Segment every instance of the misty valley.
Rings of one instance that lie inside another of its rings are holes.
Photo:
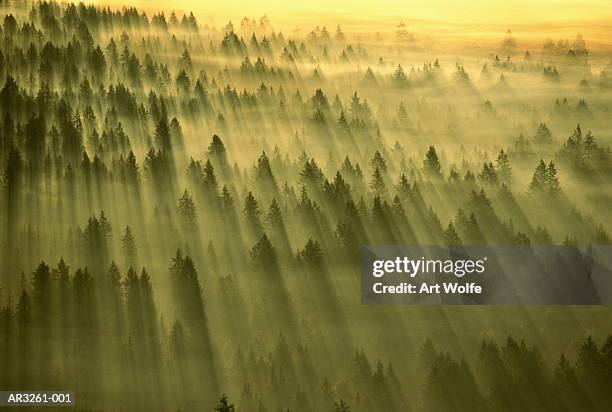
[[[531,411],[609,410],[612,400],[612,312],[609,306],[460,306],[364,305],[361,301],[361,245],[610,245],[612,225],[612,50],[576,32],[571,38],[521,36],[520,31],[503,30],[495,41],[456,43],[410,31],[404,26],[351,31],[339,25],[281,29],[267,16],[215,25],[189,12],[102,6],[68,2],[0,1],[0,390],[73,390],[78,410],[177,411]],[[453,286],[477,295],[479,287],[466,278]]]

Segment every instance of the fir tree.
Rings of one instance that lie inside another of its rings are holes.
[[[441,177],[441,168],[436,151],[434,146],[430,146],[425,156],[423,164],[423,169],[424,173],[432,177]]]

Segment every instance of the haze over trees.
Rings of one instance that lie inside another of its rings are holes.
[[[108,410],[329,411],[607,410],[612,402],[612,319],[607,307],[410,307],[361,305],[361,244],[610,245],[612,183],[610,56],[604,50],[592,57],[586,39],[544,41],[541,50],[525,50],[514,32],[504,33],[501,45],[484,55],[452,50],[435,54],[402,25],[393,38],[352,34],[342,28],[315,27],[304,35],[281,33],[266,17],[213,28],[192,15],[159,10],[152,14],[129,6],[117,9],[83,3],[0,2],[0,387],[4,390],[75,390],[79,408]]]

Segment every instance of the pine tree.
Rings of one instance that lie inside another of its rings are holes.
[[[214,168],[210,160],[207,160],[202,173],[203,177],[202,181],[205,193],[217,196],[218,190],[218,184]]]
[[[316,270],[320,270],[323,264],[323,252],[319,243],[319,242],[310,238],[306,243],[303,250],[298,252],[298,258],[304,262],[308,267]]]
[[[227,186],[225,184],[222,189],[221,196],[221,202],[223,209],[226,213],[233,213],[234,209],[234,203],[233,198]]]
[[[386,186],[384,182],[383,176],[381,172],[378,168],[375,168],[370,183],[370,188],[375,196],[384,196],[386,193]]]
[[[350,408],[347,403],[346,404],[343,400],[339,400],[341,401],[335,403],[334,410],[332,411],[337,412],[350,412]]]
[[[540,144],[548,144],[552,142],[552,136],[550,131],[545,123],[540,123],[535,133],[534,138],[535,141]]]
[[[170,131],[170,129],[166,119],[162,118],[157,125],[154,134],[155,140],[159,148],[163,150],[171,150],[172,146]]]
[[[501,150],[497,158],[496,163],[496,168],[498,177],[500,182],[507,184],[505,185],[510,185],[512,181],[512,169],[508,157],[507,153]]]
[[[270,205],[266,219],[271,226],[276,228],[283,227],[284,225],[281,211],[276,199],[273,199]]]
[[[277,188],[273,173],[271,168],[269,158],[264,150],[257,161],[257,165],[254,172],[255,180],[258,185],[260,189],[266,193],[275,193]]]
[[[401,87],[406,85],[408,80],[406,75],[401,65],[398,65],[392,76],[392,78],[396,86],[400,86]]]
[[[319,189],[323,183],[324,177],[323,173],[317,164],[314,159],[306,161],[303,169],[300,173],[300,179],[301,183],[302,183],[310,188],[315,188]]]
[[[445,244],[450,245],[457,245],[461,244],[461,240],[455,229],[453,222],[449,222],[447,228],[444,233],[444,240]]]
[[[566,358],[562,352],[553,374],[553,385],[558,392],[565,407],[572,409],[581,409],[586,407],[593,408],[592,402],[587,396],[584,390],[583,385],[580,381],[575,369]]]
[[[129,225],[125,228],[125,233],[121,240],[123,252],[124,252],[126,267],[137,267],[137,249],[136,242],[131,229]]]
[[[423,169],[424,173],[432,177],[441,177],[441,168],[436,151],[434,146],[430,146],[425,156],[423,164]]]
[[[547,188],[548,178],[548,173],[546,165],[541,158],[540,162],[536,168],[529,186],[529,191],[532,193],[542,193]]]
[[[183,194],[179,200],[178,207],[178,212],[182,219],[183,223],[186,227],[191,227],[195,224],[197,215],[194,201],[186,189]]]
[[[484,163],[482,170],[478,177],[484,184],[491,185],[498,185],[498,176],[494,166],[491,162],[489,163]]]
[[[411,192],[411,187],[405,174],[403,172],[402,175],[401,175],[396,189],[398,194],[403,197],[407,197]]]
[[[595,409],[603,407],[607,392],[606,375],[606,364],[603,358],[602,353],[598,348],[591,336],[588,336],[586,340],[582,345],[579,350],[576,364],[576,368],[579,380],[584,388],[590,401],[594,403]]]
[[[249,191],[245,199],[243,210],[248,226],[254,236],[259,236],[263,230],[260,218],[261,213],[258,202],[250,191]]]
[[[348,131],[349,129],[349,125],[347,119],[345,115],[344,110],[341,110],[340,114],[337,121],[337,124],[340,129],[344,131]]]
[[[387,169],[386,161],[385,160],[382,156],[378,150],[377,150],[374,155],[370,162],[373,169],[379,169],[382,174],[386,173]]]
[[[235,408],[233,404],[229,404],[229,402],[226,396],[227,395],[223,395],[219,403],[215,408],[214,410],[220,412],[234,412]]]
[[[560,186],[559,181],[554,163],[551,161],[548,166],[546,177],[547,189],[549,193],[553,196],[557,196],[560,192]]]

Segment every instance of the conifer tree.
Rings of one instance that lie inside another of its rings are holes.
[[[370,184],[370,188],[375,196],[384,196],[386,193],[386,188],[383,177],[382,172],[377,168],[375,168],[372,177]]]
[[[194,225],[197,217],[195,205],[194,201],[186,189],[178,202],[178,211],[182,219],[183,223],[186,227],[190,227]]]
[[[127,267],[137,267],[137,249],[136,242],[131,229],[129,225],[126,225],[125,233],[121,240],[122,244],[122,248],[124,253],[125,261]]]
[[[423,169],[424,173],[432,177],[441,177],[441,168],[436,151],[434,146],[430,146],[425,156],[423,164]]]

